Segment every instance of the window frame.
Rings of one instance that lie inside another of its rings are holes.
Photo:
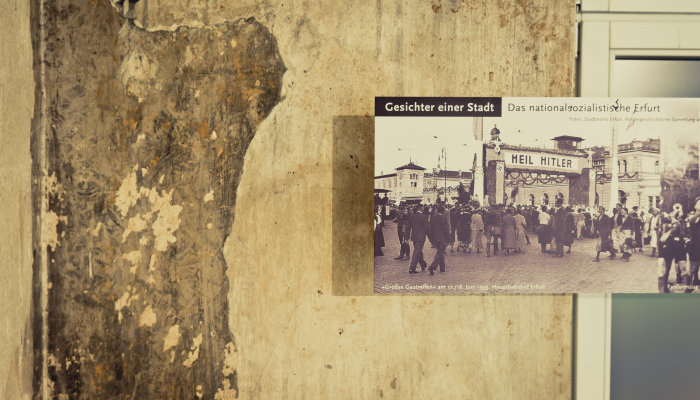
[[[678,58],[691,58],[700,60],[700,3],[692,0],[674,0],[660,4],[644,0],[631,2],[627,0],[580,0],[580,11],[577,15],[579,23],[579,42],[577,92],[580,97],[610,97],[616,57],[646,57],[663,59]],[[610,400],[610,375],[612,294],[576,294],[574,298],[574,397],[579,400],[596,399]],[[633,3],[637,9],[627,9]],[[649,32],[661,33],[655,35]]]

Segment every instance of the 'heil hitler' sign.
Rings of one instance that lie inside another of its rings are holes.
[[[505,162],[507,167],[520,168],[547,169],[574,171],[579,169],[577,158],[542,152],[542,153],[510,151],[504,151]]]

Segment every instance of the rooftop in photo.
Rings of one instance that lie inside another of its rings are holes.
[[[646,140],[634,140],[630,143],[618,144],[618,152],[642,151],[646,152],[659,153],[660,149],[660,139],[648,139]],[[606,157],[610,155],[609,146],[596,146],[589,149],[593,152],[592,157],[594,160]]]
[[[444,170],[440,170],[433,173],[426,173],[424,177],[436,177],[445,178],[443,177],[452,178],[472,178],[472,171],[460,171]]]
[[[426,168],[421,167],[415,164],[411,161],[410,163],[395,169],[398,170],[402,170],[406,169],[417,170],[426,170]]]
[[[553,138],[552,139],[552,140],[559,141],[568,140],[566,141],[580,142],[586,140],[580,137],[567,135],[561,135]]]

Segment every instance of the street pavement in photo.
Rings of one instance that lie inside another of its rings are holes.
[[[441,273],[437,269],[432,277],[427,270],[420,272],[420,265],[416,266],[418,274],[408,274],[410,261],[395,260],[400,250],[395,223],[387,219],[383,229],[385,245],[382,249],[385,256],[374,257],[375,293],[441,293],[445,294],[474,293],[658,293],[657,276],[657,257],[650,257],[651,248],[645,247],[642,253],[634,252],[629,262],[621,261],[619,256],[614,260],[608,260],[609,253],[601,254],[600,262],[594,262],[596,239],[575,240],[569,254],[565,253],[563,258],[554,258],[551,253],[541,253],[536,234],[528,233],[531,244],[522,252],[506,256],[501,252],[488,258],[484,250],[481,254],[457,252],[450,252],[449,245],[445,256],[446,271]],[[436,251],[427,240],[423,250],[425,260],[430,266]],[[675,282],[676,275],[672,267],[668,282]],[[410,242],[412,257],[414,244]],[[671,292],[680,292],[672,287]]]

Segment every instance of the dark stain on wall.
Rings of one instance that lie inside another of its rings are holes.
[[[219,389],[230,388],[237,393],[236,344],[228,325],[228,285],[222,249],[233,222],[235,201],[245,153],[258,125],[279,101],[284,67],[273,34],[252,18],[204,28],[181,27],[174,31],[146,32],[119,14],[107,0],[61,0],[44,2],[45,25],[40,26],[41,0],[35,0],[32,11],[36,70],[45,65],[45,74],[35,73],[39,84],[32,142],[35,215],[47,200],[49,217],[34,224],[34,297],[35,396],[41,398],[42,381],[47,382],[53,398],[66,395],[70,398],[213,398]],[[41,311],[42,261],[48,265],[48,318]],[[45,323],[48,330],[48,355],[44,357],[41,331]],[[55,223],[55,240],[47,240],[47,228],[51,234]],[[49,248],[46,260],[41,259],[42,246]],[[45,176],[49,178],[46,188],[38,183]],[[43,376],[42,363],[48,364],[48,376]],[[45,51],[40,48],[43,28]]]
[[[334,116],[333,121],[333,156],[332,189],[332,294],[336,296],[358,296],[374,294],[374,268],[373,251],[366,251],[372,247],[373,233],[372,221],[373,215],[374,129],[374,116]]]

